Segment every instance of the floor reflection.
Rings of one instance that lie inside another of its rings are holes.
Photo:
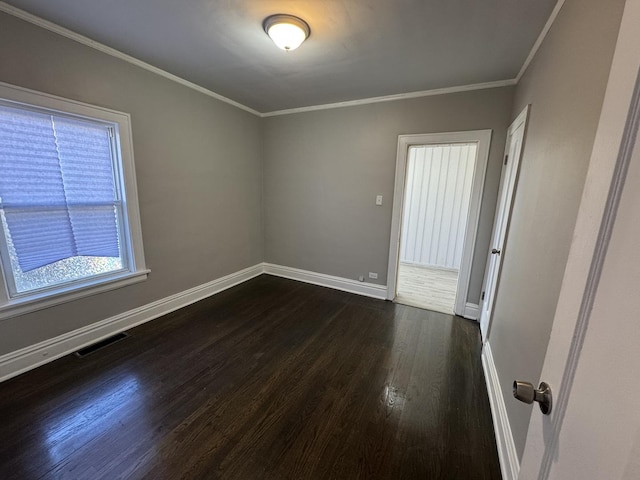
[[[84,445],[91,440],[107,433],[114,429],[123,427],[122,419],[130,412],[135,404],[137,412],[140,404],[144,402],[141,385],[136,376],[128,375],[115,381],[106,389],[95,395],[91,395],[81,402],[68,409],[64,409],[44,426],[44,443],[47,449],[51,461],[54,465],[67,457],[71,452]]]
[[[216,298],[136,328],[130,339],[80,361],[68,356],[0,385],[0,480],[72,479],[77,480],[219,478],[227,480],[357,478],[388,480],[406,478],[456,478],[490,480],[501,478],[481,362],[478,325],[452,316],[263,275]]]

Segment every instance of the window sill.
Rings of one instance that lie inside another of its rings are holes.
[[[69,286],[53,291],[18,299],[12,299],[7,302],[0,305],[0,320],[11,318],[29,313],[96,294],[116,289],[146,280],[150,270],[145,269],[131,273],[129,272],[116,276],[112,277],[107,280],[97,280],[93,283],[85,284],[81,286]]]

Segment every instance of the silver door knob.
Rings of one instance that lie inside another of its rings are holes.
[[[501,252],[501,250],[497,249],[495,249],[495,248],[491,250],[491,254],[498,254],[498,256]]]
[[[549,385],[544,382],[541,382],[538,389],[533,388],[535,387],[530,382],[514,381],[513,384],[513,394],[516,399],[528,404],[532,404],[534,401],[539,403],[540,408],[543,414],[548,415],[551,413],[552,407],[552,393]]]

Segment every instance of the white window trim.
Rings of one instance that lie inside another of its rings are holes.
[[[24,314],[99,293],[118,288],[145,280],[150,271],[146,267],[143,248],[132,140],[131,119],[129,114],[91,105],[76,101],[0,82],[0,99],[20,104],[36,106],[82,117],[101,120],[117,124],[116,145],[120,150],[122,174],[124,211],[129,232],[129,243],[126,247],[130,256],[131,270],[123,273],[117,273],[106,278],[95,277],[82,281],[67,284],[15,298],[9,298],[6,279],[0,274],[0,320]]]

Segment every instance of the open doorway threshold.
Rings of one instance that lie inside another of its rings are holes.
[[[454,314],[454,309],[458,277],[458,271],[454,270],[417,265],[400,262],[398,268],[398,275],[397,292],[395,301],[402,304],[448,314]]]

